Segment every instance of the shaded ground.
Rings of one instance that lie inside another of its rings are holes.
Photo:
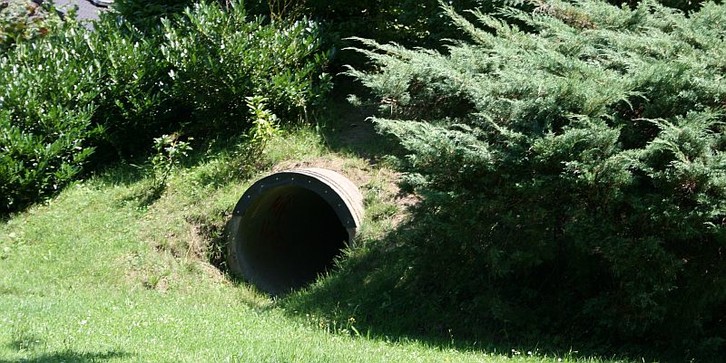
[[[339,101],[329,106],[330,120],[324,131],[328,145],[337,152],[353,154],[368,161],[366,166],[346,167],[346,159],[318,159],[301,162],[286,162],[276,166],[275,170],[297,167],[315,166],[328,168],[341,172],[359,185],[366,196],[366,217],[393,222],[385,233],[368,235],[368,240],[361,241],[340,260],[335,271],[309,288],[279,301],[289,314],[314,319],[317,325],[342,327],[361,335],[388,340],[417,340],[437,346],[476,351],[503,352],[515,355],[527,351],[562,357],[599,357],[605,361],[656,360],[685,359],[681,352],[656,352],[646,346],[623,346],[617,342],[592,341],[585,332],[562,332],[557,335],[546,335],[535,331],[521,332],[504,325],[475,319],[487,314],[467,314],[459,296],[454,296],[429,283],[437,279],[435,256],[421,252],[418,246],[420,241],[446,237],[445,233],[431,236],[431,211],[418,198],[402,192],[399,186],[400,174],[390,169],[377,169],[378,164],[386,159],[387,155],[401,153],[394,144],[375,131],[372,123],[367,119],[375,110],[350,106],[339,96]],[[388,170],[389,175],[372,182],[372,170]],[[441,248],[456,248],[456,241],[442,241]],[[381,212],[381,204],[387,203],[395,208]],[[449,269],[456,270],[459,266],[449,265]],[[696,361],[710,361],[707,356]]]

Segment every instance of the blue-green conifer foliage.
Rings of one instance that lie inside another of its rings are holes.
[[[445,295],[444,300],[469,317],[468,326],[486,323],[510,331],[577,332],[583,335],[635,341],[642,339],[665,344],[685,344],[711,351],[724,348],[726,299],[726,133],[726,6],[708,3],[688,14],[646,0],[634,8],[613,6],[603,2],[586,0],[575,2],[535,1],[531,10],[505,8],[491,15],[475,11],[462,13],[443,8],[467,37],[449,42],[445,52],[358,40],[374,71],[349,69],[347,73],[372,90],[381,109],[373,120],[382,133],[393,135],[406,150],[407,181],[425,198],[416,215],[424,226],[413,240],[418,271],[409,283]]]

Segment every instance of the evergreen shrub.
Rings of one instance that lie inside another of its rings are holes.
[[[425,198],[416,214],[418,230],[405,246],[414,250],[411,270],[400,283],[428,294],[430,304],[440,304],[442,322],[461,334],[480,335],[477,329],[579,336],[594,337],[615,342],[646,342],[723,353],[726,334],[726,236],[726,103],[726,6],[708,3],[688,16],[648,0],[633,8],[612,6],[600,1],[583,0],[573,4],[558,1],[534,2],[531,12],[506,7],[493,16],[474,11],[476,25],[447,7],[447,13],[469,39],[448,43],[445,53],[359,39],[375,71],[349,69],[348,73],[373,91],[382,111],[373,120],[382,133],[394,135],[406,149],[407,182]]]
[[[461,32],[441,10],[440,0],[362,0],[353,2],[333,0],[248,0],[244,2],[250,13],[265,15],[272,19],[309,17],[322,24],[324,40],[336,48],[340,48],[344,38],[354,36],[374,39],[379,42],[393,42],[410,47],[424,46],[430,48],[439,49],[442,40],[460,37]],[[457,11],[468,9],[475,9],[485,13],[491,13],[504,6],[514,6],[521,9],[531,10],[544,1],[513,0],[459,0],[444,2]],[[661,5],[684,10],[699,9],[704,0],[657,0]],[[346,62],[358,64],[359,58],[344,52],[339,54],[335,65],[342,65]],[[608,0],[612,5],[636,7],[642,1],[638,0]],[[119,0],[125,2],[139,2],[139,0]],[[187,0],[164,0],[168,1],[189,1]]]

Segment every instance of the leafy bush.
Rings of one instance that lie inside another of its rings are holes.
[[[113,14],[104,14],[100,21],[94,24],[94,31],[88,33],[90,57],[89,63],[102,70],[98,76],[97,81],[102,87],[95,100],[97,109],[93,116],[94,123],[103,126],[105,132],[94,142],[99,146],[96,159],[105,162],[122,158],[142,156],[146,153],[154,138],[164,134],[170,134],[180,130],[184,123],[189,123],[189,112],[182,103],[176,102],[166,90],[172,86],[169,74],[169,65],[160,52],[159,38],[147,35],[134,28],[128,21]]]
[[[88,64],[87,40],[81,27],[71,21],[53,29],[52,34],[32,42],[20,42],[0,58],[0,166],[0,213],[21,208],[43,196],[56,191],[78,174],[94,149],[88,141],[100,131],[92,125],[91,118],[95,110],[95,99],[100,91],[97,82],[99,69]]]
[[[161,28],[161,19],[173,17],[183,12],[184,9],[194,4],[194,0],[157,0],[153,1],[139,0],[115,0],[113,6],[113,10],[117,12],[132,25],[135,29],[147,34],[153,34],[158,32]]]
[[[407,45],[430,45],[439,40],[457,35],[457,30],[442,13],[437,0],[408,0],[400,1],[378,0],[367,0],[352,2],[346,2],[331,0],[252,0],[248,2],[252,12],[256,14],[264,14],[274,18],[295,17],[304,14],[324,24],[325,34],[329,41],[338,42],[343,38],[355,35],[385,41],[393,41]],[[481,8],[487,10],[493,9],[495,4],[490,0],[467,0],[450,2],[457,9]]]
[[[326,59],[319,47],[315,24],[311,22],[281,22],[265,24],[259,19],[249,19],[240,3],[232,2],[224,9],[217,3],[196,4],[177,17],[163,21],[163,26],[153,33],[145,33],[116,13],[105,14],[91,32],[71,19],[50,29],[46,36],[18,43],[0,56],[0,174],[2,202],[1,213],[17,210],[57,190],[76,177],[91,160],[96,166],[128,157],[147,156],[153,140],[164,134],[180,133],[203,142],[207,137],[244,135],[254,125],[247,108],[246,97],[263,96],[269,98],[269,110],[289,121],[302,117],[327,87],[330,78],[322,72]]]
[[[93,119],[107,129],[104,143],[111,147],[103,149],[123,156],[133,156],[146,149],[155,136],[182,131],[186,135],[201,137],[222,134],[243,134],[250,126],[245,98],[256,95],[264,95],[271,99],[270,110],[287,119],[294,119],[305,114],[324,92],[329,81],[322,71],[327,58],[320,49],[315,23],[302,21],[292,23],[282,22],[264,24],[261,19],[248,17],[241,3],[231,2],[224,6],[213,2],[196,4],[167,19],[160,20],[158,30],[150,34],[143,33],[124,17],[111,14],[103,18],[92,35],[99,46],[93,52],[106,71],[101,82],[107,86],[99,101],[99,110]]]
[[[416,251],[410,275],[403,283],[431,294],[430,300],[468,318],[457,331],[476,335],[480,323],[507,331],[597,336],[604,339],[654,342],[707,350],[724,349],[726,320],[726,131],[725,36],[726,6],[709,3],[689,16],[647,0],[634,9],[614,7],[594,0],[575,3],[541,2],[530,12],[506,7],[495,16],[472,12],[483,26],[479,28],[449,8],[447,13],[472,40],[449,44],[446,54],[424,49],[415,50],[359,39],[368,49],[359,49],[377,66],[377,72],[347,71],[376,93],[384,116],[373,119],[381,131],[396,136],[407,150],[408,182],[426,197],[418,213],[420,233],[408,243]]]
[[[164,22],[164,41],[159,45],[165,60],[169,65],[170,87],[166,90],[171,98],[189,108],[192,119],[200,121],[197,125],[189,125],[199,131],[210,128],[226,132],[231,128],[237,128],[241,134],[249,127],[249,123],[240,122],[248,117],[247,97],[262,96],[268,98],[271,111],[287,119],[293,119],[306,113],[307,107],[316,102],[326,88],[329,80],[322,70],[327,60],[325,53],[321,52],[315,23],[308,21],[263,23],[259,18],[249,19],[241,3],[231,2],[226,10],[215,4],[199,4],[185,10],[182,17]]]

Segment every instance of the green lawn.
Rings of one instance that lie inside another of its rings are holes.
[[[285,304],[263,295],[246,285],[232,282],[207,261],[214,252],[209,231],[220,231],[229,212],[252,180],[237,180],[228,176],[229,152],[199,157],[191,166],[175,171],[162,197],[141,203],[150,181],[132,167],[120,167],[69,187],[53,200],[35,207],[0,224],[0,362],[150,361],[335,362],[417,362],[494,362],[503,361],[530,362],[603,361],[597,358],[545,357],[525,350],[507,351],[501,354],[473,349],[457,350],[450,346],[419,342],[410,338],[370,336],[356,327],[355,316],[340,322],[332,322],[302,311],[285,311]],[[395,207],[387,201],[379,186],[386,183],[381,175],[391,175],[359,158],[335,155],[326,150],[316,132],[301,130],[274,141],[265,157],[271,166],[295,155],[297,161],[326,161],[352,172],[369,173],[370,177],[363,189],[370,209],[369,224],[364,230],[364,237],[372,241],[390,229]]]

